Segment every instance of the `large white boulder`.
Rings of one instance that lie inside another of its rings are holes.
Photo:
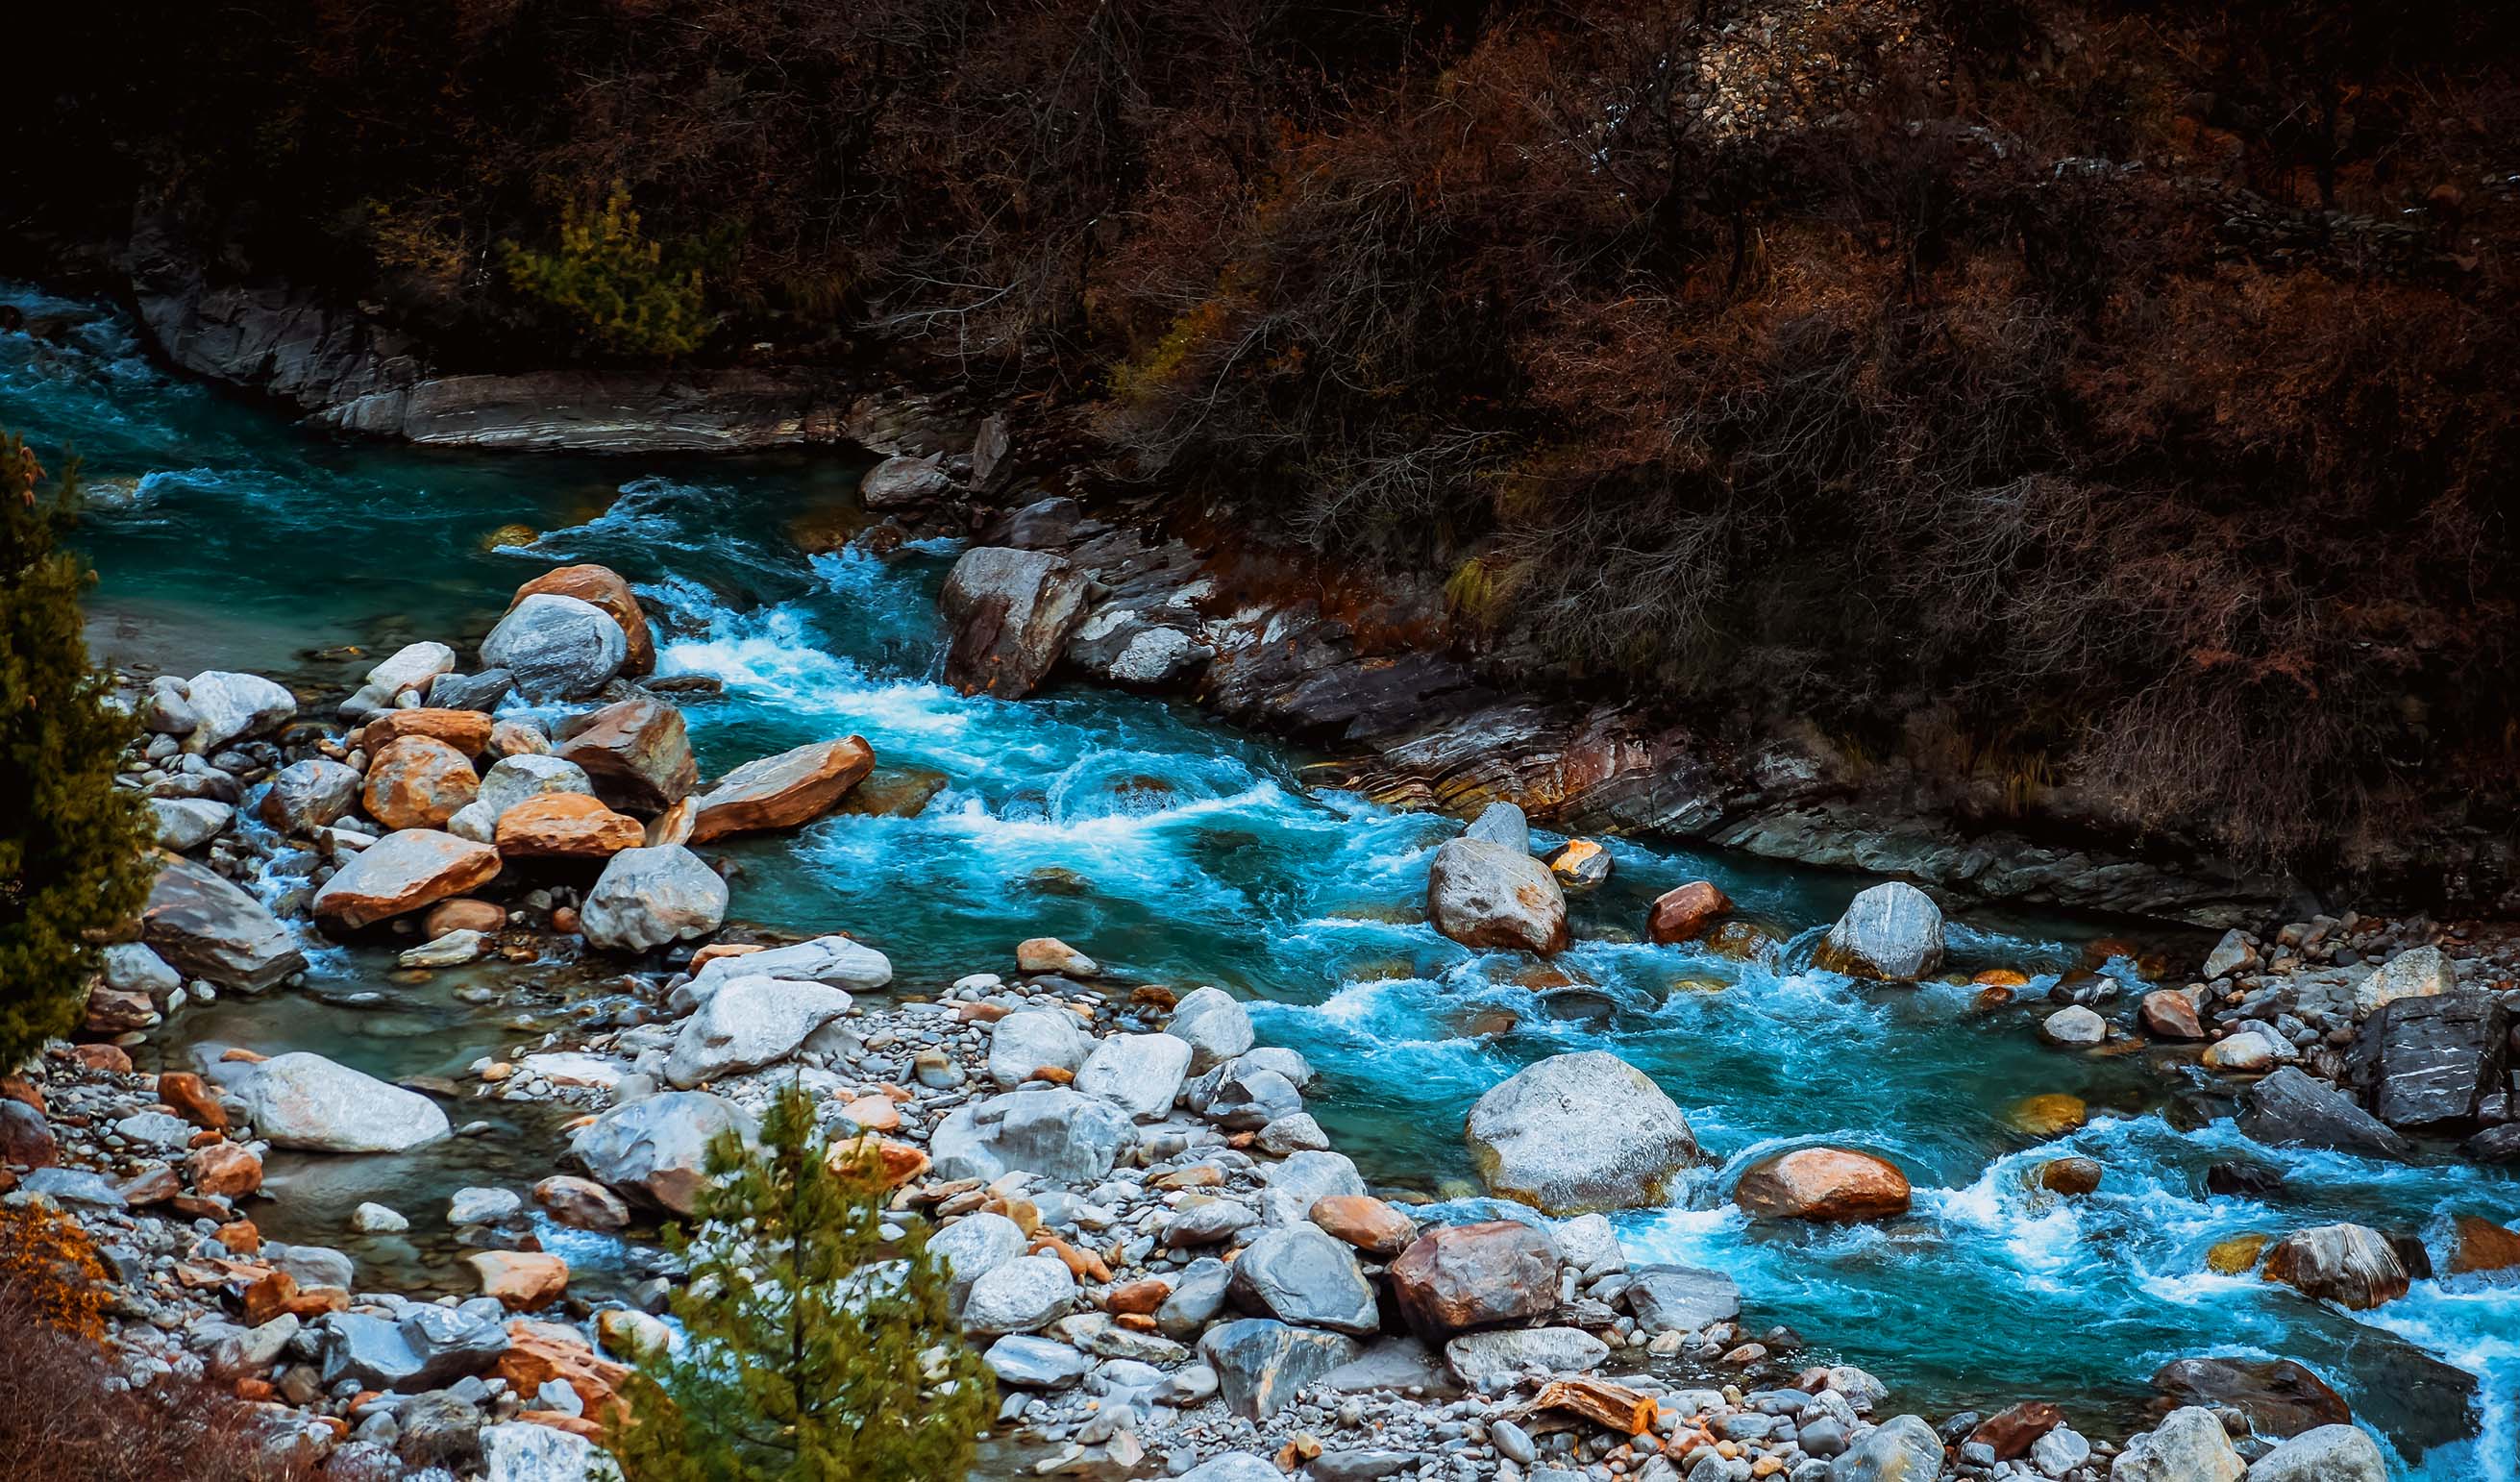
[[[259,735],[283,724],[296,715],[296,699],[285,687],[258,675],[213,670],[195,675],[186,686],[188,702],[198,722],[183,743],[185,751],[203,754],[216,750],[232,740]]]
[[[293,1052],[263,1061],[239,1078],[238,1096],[256,1134],[278,1146],[329,1152],[397,1152],[450,1135],[448,1117],[433,1100],[308,1052]]]
[[[709,1081],[769,1066],[788,1058],[816,1029],[847,1012],[852,1001],[847,993],[824,985],[756,975],[721,982],[684,1022],[667,1064],[667,1080],[685,1090]]]
[[[479,652],[484,667],[510,671],[519,692],[532,700],[574,698],[598,690],[620,671],[628,656],[628,639],[619,622],[602,608],[579,598],[538,592],[516,603],[482,642]]]
[[[1647,1076],[1605,1051],[1551,1055],[1484,1093],[1467,1116],[1465,1138],[1474,1166],[1492,1192],[1559,1216],[1659,1203],[1669,1178],[1700,1156],[1689,1126],[1678,1105]]]
[[[674,843],[622,850],[612,856],[586,897],[580,913],[581,931],[596,946],[630,952],[645,952],[678,939],[693,939],[716,930],[723,923],[729,896],[725,882],[688,848]]]
[[[705,1183],[708,1146],[721,1134],[732,1130],[748,1141],[755,1134],[752,1119],[733,1102],[706,1092],[679,1091],[651,1096],[608,1109],[574,1136],[569,1153],[596,1181],[675,1212],[688,1215]]]
[[[1428,909],[1430,921],[1441,933],[1467,946],[1553,953],[1562,950],[1570,940],[1562,888],[1548,867],[1525,852],[1483,838],[1466,835],[1447,841],[1437,850],[1429,869]]]
[[[1868,888],[1857,895],[1828,932],[1816,958],[1822,967],[1853,975],[1896,981],[1913,981],[1936,969],[1944,955],[1944,917],[1931,898],[1912,885],[1894,881]]]

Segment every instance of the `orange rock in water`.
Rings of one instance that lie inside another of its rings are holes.
[[[1871,1154],[1825,1146],[1796,1149],[1754,1165],[1737,1183],[1733,1197],[1744,1212],[1755,1218],[1845,1223],[1890,1218],[1908,1212],[1911,1198],[1910,1183],[1894,1164]]]
[[[825,814],[873,770],[874,752],[863,737],[851,736],[845,740],[808,744],[741,766],[720,779],[708,791],[696,797],[692,841],[703,842],[735,833],[794,828]]]
[[[2009,968],[1989,968],[1976,973],[1970,980],[1975,986],[2016,989],[2027,986],[2029,979],[2025,974]]]
[[[1688,882],[1658,897],[1650,907],[1648,933],[1653,943],[1668,944],[1689,941],[1702,934],[1714,918],[1732,909],[1732,902],[1713,882],[1699,880]]]
[[[529,796],[501,814],[495,826],[495,844],[503,856],[607,859],[622,850],[645,846],[646,831],[636,819],[608,808],[596,798],[582,793],[553,792]]]
[[[459,898],[441,902],[429,909],[424,920],[421,935],[424,940],[433,940],[455,930],[469,929],[494,935],[508,924],[505,910],[494,903],[471,898]]]
[[[2088,1119],[2088,1106],[2081,1099],[2067,1094],[2055,1093],[2030,1096],[2014,1103],[2007,1118],[2017,1130],[2036,1136],[2048,1137],[2060,1135],[2082,1127]]]
[[[2192,1041],[2207,1038],[2194,1005],[2185,994],[2175,990],[2156,990],[2143,995],[2140,1006],[2140,1015],[2147,1030],[2157,1037]]]
[[[391,741],[371,762],[361,798],[368,813],[389,830],[435,830],[477,795],[479,779],[465,753],[430,737],[414,735]]]
[[[186,1157],[186,1172],[194,1188],[202,1194],[234,1198],[254,1192],[260,1189],[263,1173],[262,1164],[255,1154],[240,1145],[224,1142],[195,1149]]]
[[[88,1070],[115,1074],[128,1074],[134,1069],[128,1054],[117,1046],[103,1044],[81,1044],[70,1047],[68,1056],[73,1062]]]
[[[2462,1215],[2455,1218],[2453,1228],[2453,1245],[2449,1270],[2453,1275],[2477,1272],[2491,1272],[2520,1268],[2520,1234],[2481,1217]]]

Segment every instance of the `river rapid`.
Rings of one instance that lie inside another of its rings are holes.
[[[74,451],[92,495],[82,541],[98,569],[90,640],[101,655],[186,675],[209,666],[265,672],[337,696],[397,644],[435,637],[468,653],[520,581],[562,562],[602,561],[626,575],[658,616],[659,672],[715,677],[723,695],[682,696],[704,774],[805,741],[857,732],[876,747],[879,785],[936,790],[915,818],[849,814],[734,845],[733,917],[793,933],[847,929],[891,957],[898,994],[932,993],[968,971],[1007,969],[1016,939],[1056,934],[1139,982],[1222,985],[1251,1001],[1262,1041],[1298,1048],[1323,1073],[1310,1106],[1372,1181],[1444,1199],[1476,1191],[1460,1133],[1468,1103],[1520,1065],[1569,1049],[1605,1048],[1651,1074],[1683,1107],[1714,1161],[1666,1207],[1619,1217],[1632,1255],[1720,1268],[1743,1287],[1746,1326],[1792,1325],[1820,1351],[1880,1373],[1899,1407],[1935,1415],[2045,1397],[2101,1435],[2138,1427],[2156,1367],[2197,1353],[2297,1358],[2343,1392],[2411,1478],[2513,1478],[2520,1288],[2434,1279],[2378,1311],[2350,1315],[2204,1261],[2217,1240],[2343,1219],[2423,1233],[2439,1258],[2451,1215],[2520,1218],[2520,1185],[2440,1155],[2410,1166],[2250,1144],[2190,1054],[2087,1057],[2039,1043],[2040,995],[2063,973],[2100,971],[2138,993],[2152,953],[2184,982],[2205,941],[2172,927],[1955,908],[1950,972],[2003,966],[2032,975],[2019,1006],[1982,1012],[1964,982],[1884,990],[1808,967],[1810,941],[1869,879],[1619,839],[1612,882],[1572,899],[1575,947],[1552,962],[1456,946],[1421,920],[1428,857],[1460,821],[1392,811],[1304,782],[1305,757],[1161,700],[1058,685],[1021,703],[962,696],[938,683],[937,591],[955,547],[922,541],[889,561],[832,547],[866,518],[852,503],[863,463],[837,454],[732,461],[447,454],[326,440],[152,366],[116,312],[21,286],[0,292],[36,332],[0,335],[0,427],[24,433],[50,468]],[[487,965],[432,976],[397,973],[384,947],[323,949],[304,988],[186,1010],[139,1054],[168,1067],[221,1045],[314,1050],[386,1076],[455,1077],[603,1004],[602,974],[581,964]],[[522,1184],[553,1170],[555,1117],[482,1100],[492,1131],[399,1158],[276,1158],[268,1229],[343,1247],[410,1283],[451,1282],[441,1194],[464,1183]],[[1897,1161],[1916,1189],[1912,1214],[1880,1228],[1751,1227],[1724,1194],[1747,1161],[1805,1141],[1870,1148]],[[1754,964],[1641,940],[1645,903],[1667,887],[1709,877],[1783,941]],[[2091,1122],[2053,1140],[2016,1130],[2014,1104],[2048,1092],[2083,1098]],[[2280,1171],[2284,1187],[2265,1202],[2205,1194],[2206,1166],[2236,1158]],[[411,1236],[366,1242],[341,1233],[348,1206],[373,1196],[414,1212]],[[2034,1188],[2039,1164],[2069,1153],[2105,1165],[2098,1192],[2071,1201]],[[595,1271],[635,1269],[635,1254],[545,1223],[548,1245]]]

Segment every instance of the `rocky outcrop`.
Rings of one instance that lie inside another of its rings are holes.
[[[207,868],[168,855],[162,862],[142,914],[142,939],[169,965],[187,976],[202,978],[222,988],[251,993],[267,990],[306,966],[306,959],[289,930],[257,900]]]
[[[967,694],[985,694],[1010,700],[1030,694],[1060,656],[1067,640],[1084,616],[1088,588],[1086,578],[1063,560],[1044,553],[981,546],[961,555],[947,576],[942,601],[951,635],[945,669],[945,681]]]
[[[1474,1167],[1491,1191],[1560,1216],[1658,1202],[1672,1175],[1697,1161],[1698,1148],[1682,1111],[1649,1077],[1605,1052],[1584,1052],[1542,1059],[1483,1094],[1467,1116],[1465,1138]]]

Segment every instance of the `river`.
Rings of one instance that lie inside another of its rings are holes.
[[[847,929],[890,955],[902,994],[1008,966],[1016,939],[1056,934],[1139,981],[1223,985],[1252,1001],[1262,1041],[1297,1047],[1324,1072],[1312,1107],[1371,1179],[1443,1198],[1471,1190],[1461,1118],[1476,1095],[1522,1064],[1571,1048],[1606,1048],[1650,1073],[1681,1104],[1716,1162],[1669,1206],[1619,1220],[1633,1255],[1721,1268],[1744,1287],[1747,1325],[1790,1324],[1820,1350],[1881,1373],[1900,1407],[1934,1415],[2044,1396],[2103,1435],[2138,1424],[2148,1376],[2166,1359],[2208,1352],[2296,1358],[2321,1373],[2422,1479],[2513,1477],[2520,1289],[2431,1280],[2381,1310],[2349,1316],[2254,1278],[2211,1275],[2204,1252],[2224,1237],[2345,1219],[2424,1233],[2438,1256],[2450,1216],[2520,1217],[2520,1185],[2440,1156],[2411,1167],[2249,1144],[2190,1055],[2081,1056],[2039,1043],[2037,997],[2062,973],[2096,969],[2141,991],[2138,955],[2162,949],[2183,973],[2202,951],[2196,934],[2137,923],[1958,909],[1950,972],[2005,966],[2033,975],[2021,1005],[1988,1013],[1965,983],[1884,990],[1804,967],[1811,939],[1868,880],[1715,853],[1613,840],[1614,881],[1574,899],[1575,946],[1552,964],[1455,946],[1421,921],[1427,858],[1459,821],[1392,811],[1303,782],[1305,757],[1160,700],[1058,685],[1021,703],[963,696],[937,683],[936,594],[953,548],[921,542],[889,561],[832,547],[856,524],[857,460],[829,454],[736,461],[447,454],[329,440],[154,367],[112,308],[15,286],[0,292],[42,334],[0,334],[0,427],[23,432],[51,467],[75,450],[93,496],[82,539],[99,571],[91,635],[102,653],[177,672],[245,668],[345,694],[378,653],[428,637],[470,651],[519,582],[557,563],[601,561],[625,574],[659,615],[660,671],[719,678],[723,696],[685,697],[704,774],[791,744],[858,732],[875,745],[881,782],[938,788],[915,818],[849,814],[735,846],[734,916],[793,932]],[[601,973],[561,964],[399,975],[382,948],[322,950],[307,988],[186,1011],[148,1050],[169,1065],[222,1043],[318,1051],[382,1074],[450,1076],[603,1007]],[[454,1283],[435,1193],[469,1182],[522,1183],[550,1171],[558,1135],[531,1110],[486,1101],[495,1130],[404,1158],[276,1160],[268,1228],[342,1245],[399,1280]],[[1866,1146],[1897,1160],[1916,1187],[1913,1214],[1884,1227],[1787,1231],[1747,1225],[1722,1193],[1747,1160],[1804,1141]],[[1646,901],[1690,877],[1711,878],[1786,942],[1759,964],[1639,940]],[[2047,1142],[2013,1128],[2015,1102],[2046,1092],[2084,1098],[2091,1123]],[[385,1193],[416,1216],[413,1235],[365,1245],[339,1234],[349,1204]],[[2204,1168],[2241,1157],[2285,1175],[2270,1203],[2204,1194]],[[2098,1193],[2065,1201],[2024,1176],[2066,1152],[2105,1165]],[[2474,1415],[2408,1378],[2419,1354],[2476,1376]],[[599,1269],[637,1260],[547,1224],[551,1246]]]

